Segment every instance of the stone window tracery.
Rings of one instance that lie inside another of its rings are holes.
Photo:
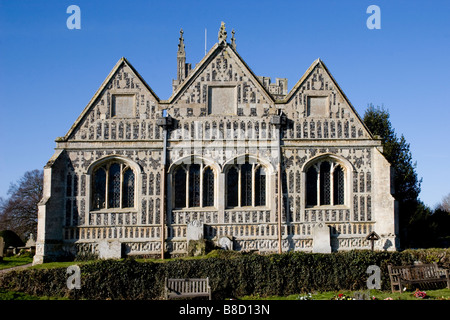
[[[215,177],[214,170],[209,166],[202,164],[188,164],[186,165],[180,165],[176,167],[173,174],[174,198],[174,202],[175,208],[184,208],[213,207],[215,204],[215,191]]]
[[[325,160],[312,164],[306,171],[306,206],[311,207],[320,205],[321,206],[345,205],[345,193],[346,187],[345,168],[340,164],[331,160]]]
[[[135,173],[132,168],[125,163],[117,160],[114,160],[98,167],[93,171],[92,186],[92,210],[134,208],[135,206],[135,184],[136,180]]]
[[[266,169],[260,164],[246,162],[242,164],[233,164],[226,171],[226,205],[228,208],[237,207],[245,207],[266,206]]]

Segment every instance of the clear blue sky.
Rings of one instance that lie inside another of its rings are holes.
[[[314,60],[320,56],[362,117],[369,103],[383,106],[389,110],[392,123],[398,135],[403,134],[409,143],[419,176],[423,178],[421,199],[432,208],[450,191],[450,145],[449,141],[450,111],[450,1],[383,1],[379,0],[329,1],[242,0],[218,1],[87,1],[83,0],[31,1],[0,0],[0,196],[5,197],[10,183],[20,178],[26,171],[43,167],[53,154],[55,145],[54,139],[65,134],[118,60],[123,56],[129,60],[161,99],[167,99],[171,93],[171,80],[176,77],[176,53],[180,27],[184,29],[187,59],[194,67],[204,55],[205,28],[208,50],[216,42],[221,20],[225,22],[229,36],[235,28],[238,52],[257,75],[287,78],[290,90]],[[381,8],[381,30],[371,30],[366,27],[367,7],[373,4]],[[66,25],[68,5],[77,4],[81,10],[81,30],[69,30]]]

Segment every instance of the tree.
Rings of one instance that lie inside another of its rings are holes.
[[[399,139],[391,124],[389,112],[381,107],[375,107],[370,104],[364,115],[364,121],[371,132],[381,138],[383,146],[383,154],[390,163],[395,172],[394,179],[395,198],[398,202],[399,206],[399,213],[400,235],[402,245],[411,246],[419,237],[420,221],[429,214],[429,208],[425,208],[424,204],[419,199],[421,181],[416,172],[416,164],[412,159],[412,155],[410,151],[410,146],[402,134]]]
[[[25,173],[23,177],[19,179],[16,183],[12,183],[8,191],[9,198],[5,199],[0,199],[0,230],[12,230],[24,239],[28,237],[30,233],[36,234],[37,230],[37,221],[38,203],[42,197],[43,187],[43,171],[36,169]]]
[[[443,197],[443,198],[441,202],[437,207],[437,209],[439,209],[443,211],[448,211],[446,212],[450,213],[450,193]]]

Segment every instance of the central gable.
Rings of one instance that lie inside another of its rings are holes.
[[[178,88],[168,100],[169,107],[168,111],[175,116],[222,116],[226,115],[251,116],[267,114],[270,107],[274,105],[274,100],[251,70],[228,43],[216,44]]]

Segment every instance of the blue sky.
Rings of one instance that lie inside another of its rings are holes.
[[[204,55],[206,28],[208,50],[215,44],[221,20],[225,22],[229,36],[234,28],[238,52],[257,75],[287,78],[290,90],[316,58],[322,59],[361,116],[369,104],[382,105],[389,110],[392,123],[398,135],[403,134],[409,143],[419,176],[423,178],[421,199],[432,208],[450,191],[450,148],[449,137],[450,103],[448,95],[450,91],[450,1],[396,1],[366,0],[345,1],[244,0],[216,1],[86,1],[82,0],[30,1],[0,0],[0,197],[5,197],[10,183],[16,181],[27,171],[43,167],[54,153],[55,138],[65,135],[118,60],[123,56],[127,58],[161,99],[167,99],[171,93],[171,80],[176,77],[176,53],[180,27],[183,28],[188,62],[194,67]],[[371,30],[366,27],[367,7],[373,4],[381,8],[381,30]],[[69,15],[65,10],[73,3],[81,8],[81,30],[69,30],[66,25]]]

